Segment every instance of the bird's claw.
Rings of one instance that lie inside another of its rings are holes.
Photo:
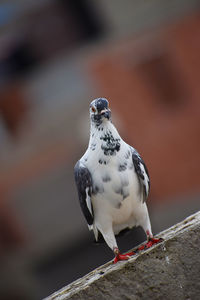
[[[162,242],[164,240],[161,238],[152,238],[146,243],[145,248],[150,248],[151,247],[155,244]]]
[[[151,247],[155,244],[162,242],[164,240],[161,238],[150,238],[148,242],[146,244],[142,245],[138,248],[137,248],[136,252],[139,251],[150,248]]]
[[[114,264],[118,262],[118,261],[127,260],[131,257],[130,256],[125,254],[126,255],[121,254],[117,254],[119,255],[116,255],[113,262]]]
[[[136,253],[132,251],[131,252],[124,254],[118,253],[115,257],[113,262],[114,264],[118,262],[118,261],[127,260],[133,255]]]

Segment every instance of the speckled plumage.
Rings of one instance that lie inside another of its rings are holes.
[[[151,227],[147,207],[145,202],[149,192],[149,177],[147,169],[143,161],[137,151],[132,147],[123,141],[114,125],[112,124],[107,100],[103,98],[98,98],[91,102],[90,109],[90,117],[91,123],[89,144],[86,152],[77,163],[75,167],[75,178],[79,195],[80,204],[87,221],[90,229],[93,229],[96,239],[98,238],[98,231],[100,231],[109,247],[113,250],[117,247],[116,240],[114,235],[119,233],[121,230],[135,226],[141,226],[152,237]]]

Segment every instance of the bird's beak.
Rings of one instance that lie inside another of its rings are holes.
[[[111,116],[111,112],[110,109],[105,109],[101,111],[100,114],[109,120]]]

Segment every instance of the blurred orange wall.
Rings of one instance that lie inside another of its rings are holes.
[[[92,76],[95,80],[98,87],[100,96],[106,97],[110,100],[111,106],[121,116],[125,129],[123,133],[124,138],[136,148],[142,155],[150,171],[152,187],[151,192],[152,200],[162,201],[171,197],[200,192],[200,177],[199,173],[200,159],[200,86],[199,82],[200,74],[200,15],[194,15],[184,19],[180,22],[152,32],[144,33],[141,38],[134,37],[103,49],[91,59],[90,70]]]

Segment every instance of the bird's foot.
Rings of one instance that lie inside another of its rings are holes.
[[[114,249],[115,257],[113,262],[114,264],[118,262],[118,261],[127,260],[133,255],[136,253],[132,251],[128,253],[124,254],[122,254],[120,253],[118,248],[116,248]]]
[[[130,256],[126,254],[120,254],[120,253],[116,255],[113,262],[114,264],[118,262],[118,261],[127,260],[131,257]]]
[[[161,242],[164,240],[161,238],[150,238],[148,242],[146,243],[145,248],[149,248],[153,246],[153,245]]]
[[[146,244],[142,245],[138,248],[137,247],[137,251],[139,251],[150,248],[151,247],[155,244],[162,242],[164,240],[161,238],[152,238],[154,237],[150,238],[149,239]]]
[[[126,255],[131,256],[135,255],[137,253],[133,251],[129,251],[131,252],[126,253]]]

